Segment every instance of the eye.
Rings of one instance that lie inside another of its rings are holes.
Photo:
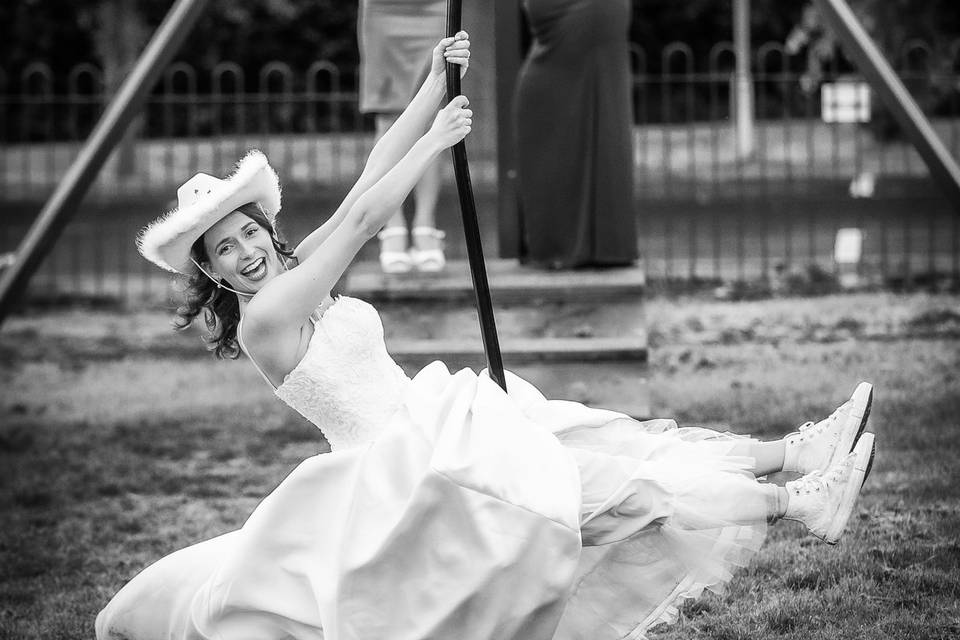
[[[245,233],[246,237],[252,237],[252,236],[257,234],[259,228],[257,227],[252,227],[247,229]]]
[[[227,244],[220,245],[217,249],[217,254],[222,256],[229,252],[233,248],[232,244],[227,243]]]

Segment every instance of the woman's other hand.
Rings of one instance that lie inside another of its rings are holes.
[[[465,138],[472,128],[472,110],[468,109],[469,101],[464,95],[457,95],[447,105],[438,112],[428,134],[445,148],[451,147]]]
[[[448,62],[460,65],[461,69],[461,78],[464,76],[469,66],[470,50],[470,44],[469,37],[466,31],[459,31],[455,36],[442,39],[434,49],[432,55],[432,62],[431,73],[440,76],[445,75],[445,64]]]

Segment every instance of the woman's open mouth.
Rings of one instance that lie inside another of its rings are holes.
[[[256,281],[261,279],[266,275],[267,267],[265,258],[261,257],[240,271],[241,275],[248,279]]]

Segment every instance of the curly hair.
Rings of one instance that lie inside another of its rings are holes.
[[[237,337],[237,329],[240,318],[239,303],[236,294],[220,287],[204,273],[198,269],[186,278],[183,291],[184,301],[177,309],[173,324],[175,330],[185,330],[203,312],[205,325],[209,333],[203,337],[208,350],[214,351],[217,358],[237,359],[240,353]],[[256,203],[249,203],[235,209],[254,221],[269,232],[275,249],[282,258],[293,258],[293,252],[274,228]],[[202,236],[191,247],[191,256],[199,265],[209,261]]]

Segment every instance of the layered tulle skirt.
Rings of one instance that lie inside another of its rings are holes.
[[[718,591],[763,542],[768,494],[748,471],[753,460],[733,455],[741,438],[702,429],[678,429],[672,421],[637,422],[623,415],[564,401],[548,401],[527,382],[508,374],[508,395],[486,377],[465,369],[453,375],[436,362],[414,377],[403,406],[377,440],[363,447],[319,455],[304,461],[259,505],[241,529],[175,552],[143,570],[115,596],[97,618],[97,638],[258,639],[550,639],[600,640],[641,637],[649,626],[674,619],[680,599],[699,596],[705,589]]]

